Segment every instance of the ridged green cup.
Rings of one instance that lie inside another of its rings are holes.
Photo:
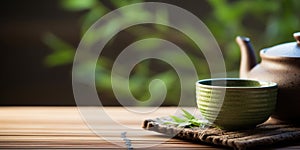
[[[272,82],[267,82],[244,79],[234,78],[217,78],[215,79],[209,79],[201,80],[196,82],[196,98],[198,107],[203,117],[209,121],[222,129],[230,130],[252,128],[261,123],[267,120],[274,110],[275,108],[277,96],[277,84]]]

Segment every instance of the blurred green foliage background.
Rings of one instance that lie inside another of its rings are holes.
[[[236,35],[241,35],[250,37],[257,54],[260,49],[266,47],[289,41],[293,41],[292,33],[299,31],[300,23],[300,12],[299,14],[300,1],[296,0],[243,0],[239,1],[219,0],[206,0],[208,9],[204,17],[200,18],[209,28],[218,42],[222,50],[226,64],[227,73],[229,77],[238,77],[238,73],[240,57],[240,52],[235,40]],[[178,31],[161,25],[142,25],[129,28],[115,36],[105,48],[96,69],[96,85],[100,92],[105,95],[105,99],[115,99],[111,86],[111,81],[110,72],[114,60],[123,49],[131,43],[137,40],[147,38],[154,37],[167,39],[179,45],[189,56],[195,65],[200,79],[209,78],[210,75],[207,64],[201,52],[190,39]],[[131,91],[136,98],[142,101],[146,101],[149,97],[148,84],[154,79],[161,79],[167,84],[168,92],[164,105],[174,105],[178,104],[180,90],[178,77],[175,71],[167,64],[163,62],[155,60],[145,60],[137,65],[131,73],[130,82]],[[73,12],[84,12],[81,18],[81,36],[85,33],[92,24],[104,15],[109,12],[120,7],[134,3],[143,2],[142,0],[131,0],[109,1],[109,5],[103,3],[97,0],[61,0],[60,3],[62,9]],[[60,66],[72,63],[77,45],[72,45],[62,39],[54,34],[49,33],[44,36],[44,43],[53,49],[53,53],[47,56],[45,60],[45,64],[50,67]],[[116,29],[116,26],[124,21],[133,20],[139,17],[146,17],[150,12],[141,9],[139,10],[132,10],[125,13],[127,20],[122,20],[122,18],[117,18],[108,23],[105,32],[96,38],[109,34]],[[163,20],[167,21],[168,14],[163,10],[156,15],[158,20]],[[154,46],[150,44],[145,45],[145,48]],[[180,64],[180,57],[177,62]],[[120,80],[121,85],[124,81]],[[173,56],[175,60],[177,56]]]

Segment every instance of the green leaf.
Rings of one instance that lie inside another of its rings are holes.
[[[75,48],[71,45],[67,43],[61,39],[54,35],[50,33],[48,33],[44,35],[43,40],[45,44],[51,48],[54,52],[46,57],[45,62],[46,65],[51,67],[71,63],[73,62],[73,58],[75,54]]]
[[[143,0],[112,0],[111,3],[116,7],[121,7],[131,4],[143,2]]]
[[[197,119],[193,119],[189,120],[190,123],[195,126],[199,126],[203,123],[199,120]]]
[[[156,14],[155,19],[157,24],[159,24],[168,25],[169,23],[169,15],[167,10],[163,9],[159,9],[156,13],[155,16]],[[166,27],[161,25],[155,25],[155,28],[159,30],[157,31],[164,32],[168,31],[169,28]]]
[[[203,127],[214,126],[206,120],[201,120],[196,118],[191,114],[187,111],[183,109],[181,109],[183,112],[183,116],[186,118],[180,118],[176,116],[170,116],[173,120],[175,122],[169,121],[166,123],[163,124],[172,124],[178,127]]]
[[[70,51],[66,50],[67,51],[59,51],[54,53],[47,56],[44,62],[46,65],[51,67],[67,64],[71,63],[73,61],[74,51]]]
[[[60,3],[63,8],[70,11],[78,11],[92,8],[93,6],[97,4],[97,0],[62,0],[61,3]]]
[[[168,125],[176,125],[177,127],[178,123],[177,122],[169,121],[165,121],[167,122],[163,122],[163,124]]]
[[[182,110],[184,114],[183,114],[185,118],[190,119],[188,120],[195,119],[195,117],[187,111],[183,109],[180,110]]]
[[[186,121],[185,119],[180,118],[176,116],[170,116],[174,121],[178,123],[182,123]]]
[[[168,89],[170,88],[171,89],[175,87],[173,85],[179,80],[177,80],[178,78],[176,74],[177,73],[171,70],[168,71],[166,71],[158,74],[152,77],[151,80],[158,79],[162,80],[164,82]]]
[[[99,5],[94,6],[90,11],[83,16],[81,30],[83,36],[84,34],[91,26],[93,24],[104,15],[109,11],[103,4],[99,4]]]

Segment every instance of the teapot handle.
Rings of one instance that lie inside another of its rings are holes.
[[[294,38],[295,38],[298,45],[299,47],[300,45],[300,32],[297,32],[293,34]]]

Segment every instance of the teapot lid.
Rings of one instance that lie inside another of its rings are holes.
[[[296,42],[291,42],[278,45],[268,48],[262,50],[262,53],[266,54],[264,55],[272,56],[287,57],[300,58],[300,32],[296,32],[298,33],[294,33],[293,35],[296,40]]]

